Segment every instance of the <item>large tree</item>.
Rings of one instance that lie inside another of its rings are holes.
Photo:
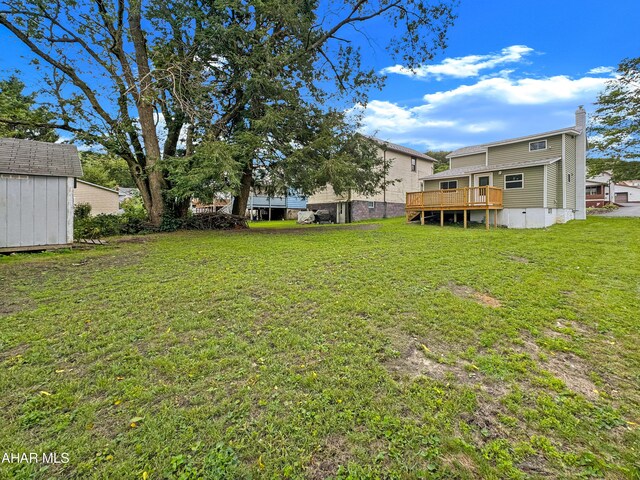
[[[270,181],[289,182],[313,191],[323,180],[340,185],[340,175],[353,175],[345,186],[367,189],[371,178],[362,174],[370,169],[363,154],[350,161],[347,152],[362,152],[364,147],[353,147],[359,140],[340,113],[346,102],[366,104],[368,90],[381,85],[382,77],[364,65],[358,40],[369,22],[386,21],[397,27],[387,46],[392,55],[410,68],[432,59],[435,51],[445,47],[446,32],[453,20],[452,0],[351,0],[328,4],[312,0],[187,0],[183,1],[137,0],[5,0],[0,3],[0,23],[28,47],[38,61],[47,86],[46,93],[55,102],[56,121],[41,123],[73,133],[79,142],[98,144],[126,161],[153,223],[160,224],[167,205],[180,212],[185,204],[180,200],[177,170],[193,180],[199,170],[203,179],[237,193],[236,209],[242,211],[257,167],[267,171]],[[173,166],[166,169],[162,159]]]
[[[612,171],[615,181],[635,179],[640,175],[640,162],[632,160],[640,157],[640,57],[623,60],[618,67],[617,75],[607,83],[606,89],[598,97],[596,104],[597,108],[593,117],[590,128],[590,148],[592,152],[602,158],[594,159],[590,165],[590,173],[595,174],[605,170]]]
[[[36,97],[34,93],[24,94],[25,84],[14,75],[5,80],[0,80],[0,137],[6,137],[28,139],[49,142],[56,142],[59,137],[55,130],[46,125],[55,119],[55,115],[45,106],[36,106]]]
[[[640,57],[623,60],[618,67],[617,75],[607,83],[606,89],[598,97],[596,104],[597,108],[591,124],[591,148],[595,149],[609,157],[630,159],[640,157]]]

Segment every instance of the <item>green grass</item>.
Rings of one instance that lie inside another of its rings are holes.
[[[363,229],[313,226],[287,230],[293,223],[278,222],[245,232],[185,232],[147,236],[92,249],[0,257],[0,452],[68,452],[66,465],[0,463],[0,478],[194,478],[638,478],[640,465],[640,220],[592,218],[543,230],[494,230],[422,227],[391,219]]]

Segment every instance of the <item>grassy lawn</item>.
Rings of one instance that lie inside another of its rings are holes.
[[[397,220],[347,227],[295,227],[292,223],[255,224],[253,230],[241,232],[185,232],[140,237],[91,249],[0,258],[0,452],[68,452],[68,464],[0,464],[0,478],[210,479],[215,478],[639,478],[640,460],[640,225],[639,219],[592,218],[543,230],[523,231],[422,227]]]

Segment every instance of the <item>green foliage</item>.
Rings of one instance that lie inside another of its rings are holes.
[[[612,177],[612,181],[617,182],[640,179],[640,161],[623,160],[615,158],[589,158],[587,161],[587,176],[590,177],[595,176],[604,172],[611,172]]]
[[[126,161],[119,157],[113,155],[94,152],[80,152],[80,157],[83,169],[83,180],[103,186],[113,188],[117,186],[124,187],[137,187],[132,177]]]
[[[452,152],[444,151],[429,151],[425,154],[437,160],[434,166],[434,173],[438,173],[449,169],[449,160],[445,157]]]
[[[101,214],[94,216],[90,216],[91,208],[90,204],[80,204],[74,207],[74,240],[93,240],[111,236],[142,233],[152,229],[148,223],[146,212],[139,199],[134,197],[123,203],[123,208],[124,212],[121,214]]]
[[[605,156],[616,159],[630,159],[640,157],[640,57],[624,59],[619,65],[616,77],[608,82],[606,90],[599,95],[596,103],[597,107],[590,130],[590,146]],[[638,164],[633,168],[638,171]]]
[[[45,105],[36,106],[36,93],[25,95],[23,91],[26,85],[14,75],[5,80],[0,80],[0,137],[5,137],[36,140],[47,142],[55,142],[60,138],[55,130],[44,125],[52,123],[55,116]]]

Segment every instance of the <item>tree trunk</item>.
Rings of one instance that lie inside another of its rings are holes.
[[[240,190],[238,195],[234,197],[234,200],[232,212],[235,215],[239,215],[244,216],[246,213],[253,177],[252,176],[252,166],[248,163],[244,169],[242,174]]]

